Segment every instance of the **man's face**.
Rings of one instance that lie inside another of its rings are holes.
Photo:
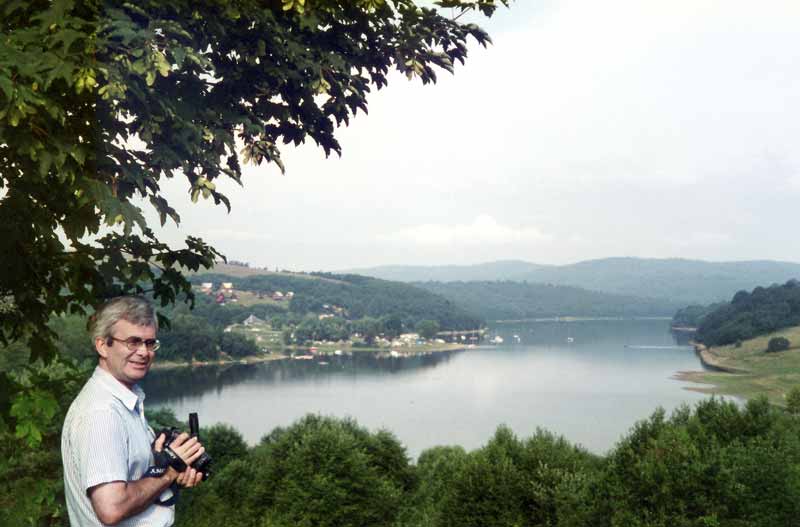
[[[115,338],[109,346],[107,340],[97,339],[96,348],[101,357],[100,366],[111,374],[120,382],[129,388],[145,377],[155,356],[155,352],[147,350],[143,343],[134,350],[130,350],[124,341],[132,337],[137,337],[142,340],[156,339],[156,329],[152,326],[142,326],[131,323],[125,320],[120,320],[111,327],[110,335]]]

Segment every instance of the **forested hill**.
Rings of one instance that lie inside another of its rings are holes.
[[[436,320],[442,329],[474,329],[484,324],[481,318],[456,305],[452,301],[432,292],[408,284],[355,275],[339,275],[324,273],[303,274],[297,273],[266,273],[248,276],[236,277],[220,274],[200,274],[192,276],[189,280],[194,284],[232,282],[236,290],[250,291],[256,293],[271,294],[277,291],[295,293],[287,307],[292,312],[300,314],[325,311],[325,306],[338,306],[344,308],[347,318],[354,319],[373,317],[398,316],[408,328],[423,320]]]
[[[677,304],[707,304],[730,299],[738,290],[750,290],[761,284],[783,283],[791,279],[800,279],[800,264],[774,261],[713,262],[679,259],[607,258],[557,266],[514,261],[488,263],[473,266],[411,267],[394,266],[357,270],[359,274],[404,281],[454,281],[477,280],[484,281],[507,280],[570,286],[614,294],[666,299]]]
[[[542,265],[516,260],[506,260],[480,264],[468,265],[416,266],[392,265],[350,270],[342,272],[375,277],[388,280],[407,282],[414,282],[437,281],[441,282],[464,281],[490,281],[515,280],[524,275],[541,270],[550,266]]]
[[[703,317],[697,331],[696,339],[710,346],[731,344],[788,327],[800,325],[800,282],[793,280],[783,285],[775,285],[768,287],[756,287],[752,292],[742,291],[735,294],[731,302],[721,305]]]
[[[503,281],[493,282],[414,282],[416,286],[440,295],[469,311],[474,312],[488,320],[510,320],[557,316],[671,316],[679,306],[674,302],[630,296],[610,294],[573,287]]]

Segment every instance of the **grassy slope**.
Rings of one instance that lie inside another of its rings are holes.
[[[741,347],[725,346],[707,349],[707,353],[717,366],[743,371],[745,373],[703,372],[693,372],[684,374],[680,377],[691,381],[713,385],[713,387],[697,389],[706,393],[714,393],[751,398],[758,395],[767,395],[774,404],[783,405],[785,395],[792,387],[800,385],[800,326],[782,330],[742,342]],[[775,353],[765,353],[769,339],[777,336],[784,336],[792,343],[792,347],[787,351]]]
[[[324,280],[332,282],[338,282],[340,281],[304,273],[298,273],[287,271],[281,271],[277,272],[259,268],[252,268],[236,265],[231,265],[219,262],[210,269],[201,269],[197,271],[191,271],[184,269],[183,272],[188,276],[210,274],[220,274],[235,278],[243,278],[253,276],[286,276],[299,279],[320,280]]]

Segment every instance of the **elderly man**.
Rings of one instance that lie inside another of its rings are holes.
[[[98,366],[69,409],[62,432],[62,455],[67,506],[71,525],[80,527],[108,525],[161,527],[173,525],[174,511],[171,486],[193,487],[202,480],[202,474],[188,466],[203,454],[204,449],[195,437],[182,434],[171,443],[170,448],[180,459],[174,459],[172,465],[154,467],[153,447],[158,453],[163,449],[165,439],[163,434],[156,439],[145,418],[143,406],[145,395],[137,384],[146,376],[159,346],[156,336],[158,323],[153,307],[144,299],[137,297],[118,297],[106,303],[93,316],[90,323],[91,338],[99,357]]]

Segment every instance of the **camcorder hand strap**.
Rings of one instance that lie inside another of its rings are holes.
[[[170,466],[179,472],[183,472],[187,467],[186,463],[167,445],[160,451],[152,451],[153,457],[154,465],[148,468],[143,477],[161,477],[167,470]],[[154,503],[165,506],[173,506],[177,501],[179,487],[175,481],[169,486],[172,492],[172,496],[165,500],[157,499]]]
[[[186,463],[172,450],[170,446],[164,446],[161,452],[153,451],[154,462],[156,466],[165,468],[169,466],[173,467],[178,473],[185,471],[187,467]]]
[[[175,481],[170,485],[171,495],[169,498],[162,500],[160,497],[155,500],[156,505],[168,506],[172,506],[176,504],[178,497],[179,487]],[[150,466],[143,476],[146,477],[161,477],[166,471],[168,467]]]

